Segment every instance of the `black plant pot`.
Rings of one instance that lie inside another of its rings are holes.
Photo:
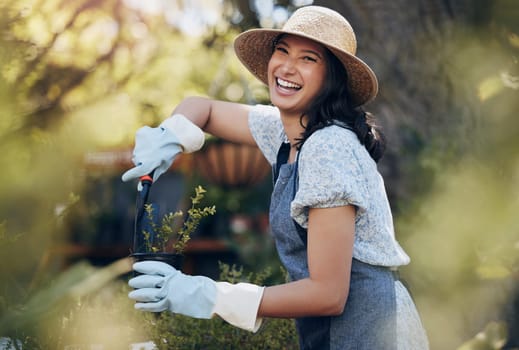
[[[134,253],[130,255],[136,262],[145,261],[157,261],[166,263],[178,270],[181,270],[182,268],[184,256],[181,254],[174,253],[156,252],[157,253],[151,252],[144,253]]]

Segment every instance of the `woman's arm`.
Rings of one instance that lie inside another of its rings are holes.
[[[183,115],[205,131],[215,136],[234,142],[254,145],[256,144],[250,131],[248,124],[248,115],[251,107],[244,104],[214,100],[202,97],[188,97],[181,102],[175,109],[173,114],[179,113]]]
[[[258,312],[258,317],[295,317],[314,316],[337,315],[342,313],[348,296],[354,238],[355,216],[355,208],[351,205],[331,208],[310,209],[308,223],[308,253],[309,277],[301,280],[266,288]]]

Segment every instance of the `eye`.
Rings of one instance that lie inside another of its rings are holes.
[[[285,47],[279,46],[275,47],[275,50],[279,52],[286,53],[284,54],[288,53],[288,51]]]
[[[304,61],[313,62],[317,62],[317,59],[311,56],[304,56],[303,59]]]

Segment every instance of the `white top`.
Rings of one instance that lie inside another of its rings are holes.
[[[316,131],[306,140],[301,150],[298,168],[298,190],[291,204],[291,217],[306,229],[308,218],[308,209],[352,205],[356,206],[355,238],[353,250],[353,257],[368,264],[384,266],[398,266],[408,264],[410,259],[395,239],[392,216],[383,181],[374,161],[365,148],[359,141],[355,133],[345,128],[333,125]],[[283,141],[287,139],[280,118],[279,110],[272,106],[258,105],[253,107],[249,115],[249,127],[259,147],[271,165],[275,164],[278,150]]]

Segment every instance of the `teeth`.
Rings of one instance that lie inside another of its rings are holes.
[[[279,78],[277,78],[277,84],[283,87],[287,88],[300,89],[301,87],[301,86],[291,82],[283,80]]]

